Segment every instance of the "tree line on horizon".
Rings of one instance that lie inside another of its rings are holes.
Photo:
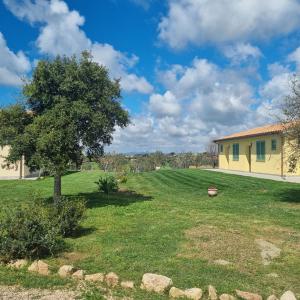
[[[210,152],[208,151],[200,153],[184,152],[186,153],[164,153],[160,151],[157,151],[152,153],[136,154],[107,153],[95,160],[90,161],[86,159],[79,170],[87,170],[100,169],[106,172],[116,172],[137,173],[157,170],[160,169],[174,169],[191,168],[216,167],[218,158],[217,152]]]

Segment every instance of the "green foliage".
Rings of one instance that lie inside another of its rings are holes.
[[[118,182],[116,178],[114,176],[110,175],[106,175],[99,178],[99,179],[96,183],[99,191],[103,192],[108,195],[109,194],[112,192],[114,192],[118,191]]]
[[[51,212],[53,221],[59,230],[60,234],[64,237],[73,236],[79,228],[79,223],[83,218],[85,214],[86,208],[86,201],[81,198],[69,198],[61,197],[58,201],[53,207],[51,204]]]
[[[117,175],[117,181],[120,183],[125,184],[127,182],[128,178],[127,172],[125,171],[121,172],[120,171]]]
[[[49,255],[52,255],[63,248],[63,242],[59,233],[58,227],[54,225],[49,215],[49,210],[44,206],[38,203],[34,203],[23,207],[12,210],[7,210],[2,214],[2,218],[0,222],[0,261],[7,261],[20,258],[28,258],[32,259],[39,258]]]
[[[128,113],[122,107],[120,101],[121,94],[119,81],[113,81],[109,78],[108,69],[92,61],[92,57],[85,51],[79,59],[75,57],[58,57],[52,60],[40,60],[33,72],[32,78],[26,82],[23,88],[23,94],[25,98],[25,104],[9,106],[0,111],[0,145],[9,143],[11,147],[7,162],[15,163],[24,154],[26,164],[32,169],[40,169],[47,170],[58,178],[56,186],[60,192],[59,180],[62,174],[72,165],[81,166],[84,151],[88,157],[100,157],[103,153],[103,147],[111,143],[114,130],[117,125],[122,128],[128,125],[129,121]]]

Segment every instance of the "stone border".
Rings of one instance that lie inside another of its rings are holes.
[[[160,294],[168,294],[170,298],[176,299],[177,298],[183,298],[195,300],[200,300],[203,295],[202,289],[195,287],[183,290],[174,286],[171,278],[162,275],[150,273],[145,273],[142,278],[140,288],[148,292],[152,292]],[[96,283],[97,282],[105,283],[108,287],[113,288],[120,286],[125,289],[135,289],[135,283],[132,281],[121,281],[118,275],[113,272],[107,274],[101,273],[87,274],[83,269],[77,269],[71,265],[64,265],[59,268],[57,274],[63,278],[69,277],[78,280],[83,280]],[[218,296],[216,288],[210,284],[208,287],[208,300],[236,300],[237,298],[245,300],[263,300],[262,296],[258,294],[246,291],[236,290],[236,296],[228,294],[222,294]],[[41,275],[47,276],[51,274],[48,264],[41,260],[34,260],[28,268],[28,271],[37,273]],[[291,291],[285,291],[279,299],[274,295],[270,295],[266,300],[297,300],[295,294]],[[16,269],[26,268],[29,263],[30,262],[25,259],[18,259],[20,260],[12,261],[5,266]]]

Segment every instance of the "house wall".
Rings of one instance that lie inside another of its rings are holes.
[[[21,173],[20,162],[18,162],[15,164],[13,164],[8,167],[5,163],[5,159],[7,156],[9,152],[9,146],[3,146],[5,147],[0,147],[0,178],[20,178]]]
[[[9,146],[3,146],[5,147],[0,147],[0,179],[10,179],[8,178],[15,179],[24,178],[36,176],[38,175],[38,172],[34,173],[30,172],[29,168],[25,165],[24,160],[16,162],[18,163],[12,164],[11,164],[8,168],[5,162],[5,158],[8,156],[9,152]]]
[[[281,175],[281,166],[282,162],[281,153],[282,143],[282,139],[280,134],[275,134],[271,135],[267,135],[255,137],[230,140],[231,141],[218,142],[219,145],[223,144],[223,152],[219,154],[219,168],[233,170],[249,172],[270,174],[277,175]],[[256,151],[256,141],[265,141],[265,161],[258,161]],[[233,157],[233,146],[234,142],[239,144],[239,160],[234,162]],[[292,174],[287,172],[287,160],[284,156],[284,175],[298,175],[300,168],[298,168],[297,173]],[[275,151],[272,150],[272,141],[273,139],[277,141],[277,146]],[[249,152],[249,146],[251,146],[251,155]],[[251,162],[251,171],[250,168],[250,160]]]

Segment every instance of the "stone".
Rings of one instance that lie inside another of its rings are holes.
[[[59,268],[58,273],[60,277],[66,277],[70,276],[74,273],[75,269],[72,265],[64,265]]]
[[[78,279],[84,279],[85,276],[84,275],[85,272],[82,270],[78,270],[72,274],[72,277]]]
[[[266,299],[269,300],[278,300],[278,299],[275,295],[271,295]]]
[[[134,282],[132,281],[122,281],[121,283],[121,287],[127,289],[133,289],[134,287]]]
[[[269,265],[271,262],[271,260],[279,256],[280,256],[281,250],[281,249],[277,247],[273,244],[267,241],[260,239],[255,240],[255,241],[258,245],[261,251],[261,255],[262,261],[264,265]]]
[[[270,273],[266,275],[269,277],[277,278],[280,276],[276,273]]]
[[[221,259],[216,260],[214,262],[215,264],[224,265],[230,265],[231,263],[231,262]]]
[[[172,298],[180,298],[185,297],[185,295],[184,291],[178,288],[174,287],[172,287],[169,292],[169,296]]]
[[[113,287],[117,286],[119,282],[119,278],[118,275],[113,272],[109,272],[111,273],[108,273],[105,277],[106,284],[111,287]]]
[[[97,282],[104,282],[104,277],[105,277],[103,273],[94,273],[96,274],[85,275],[85,279],[86,281]]]
[[[293,292],[291,291],[286,291],[280,298],[280,300],[297,300]]]
[[[227,294],[223,294],[218,298],[221,300],[235,300],[236,298],[234,296]]]
[[[171,279],[165,276],[151,273],[145,273],[143,276],[142,280],[141,289],[143,289],[150,292],[163,293],[167,292],[172,287],[173,283]]]
[[[15,261],[11,261],[7,266],[11,268],[21,269],[21,268],[25,267],[28,263],[29,262],[25,259],[19,259]]]
[[[262,296],[261,296],[257,294],[243,291],[239,290],[236,290],[236,292],[237,296],[245,300],[262,300]]]
[[[41,260],[36,260],[28,267],[28,271],[33,272],[40,273],[38,274],[45,275],[49,275],[50,273],[49,269],[49,265]]]
[[[186,298],[194,300],[200,300],[202,296],[202,290],[199,288],[191,288],[189,289],[188,289],[184,291],[184,296],[185,294]]]
[[[210,285],[208,287],[208,295],[210,300],[216,300],[218,299],[217,292],[214,286]]]

